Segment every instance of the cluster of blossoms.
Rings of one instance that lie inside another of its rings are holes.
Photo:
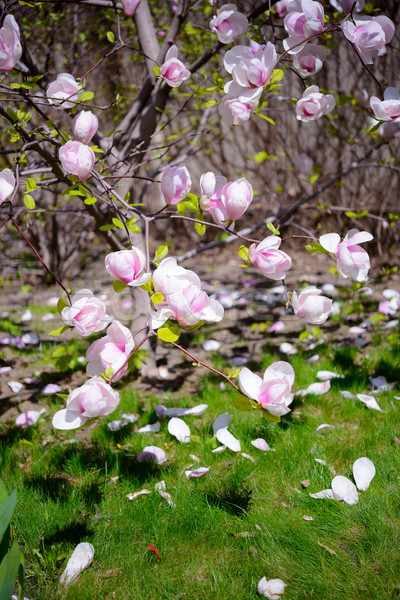
[[[232,182],[227,182],[226,178],[222,176],[215,176],[213,172],[207,172],[201,176],[200,181],[201,193],[200,204],[203,212],[208,212],[218,225],[225,226],[239,219],[249,207],[253,199],[253,190],[251,185],[246,178],[241,178]]]

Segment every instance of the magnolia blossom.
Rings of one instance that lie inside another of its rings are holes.
[[[222,122],[227,125],[237,125],[248,120],[253,112],[257,109],[259,101],[263,91],[263,87],[257,88],[244,88],[234,81],[229,81],[224,87],[225,96],[218,106],[218,110],[222,118]]]
[[[264,87],[272,77],[274,68],[277,63],[277,56],[275,46],[269,41],[264,47],[260,46],[260,48],[254,52],[251,46],[236,46],[226,53],[224,59],[224,65],[226,70],[231,73],[234,81],[244,88]]]
[[[361,57],[366,64],[372,64],[374,56],[384,54],[386,50],[385,45],[391,42],[395,32],[395,28],[393,23],[387,16],[380,15],[375,17],[365,16],[354,17],[352,21],[348,18],[343,21],[341,25],[345,37],[353,43],[358,51]]]
[[[87,289],[82,289],[72,296],[71,306],[64,308],[61,313],[61,317],[64,322],[71,327],[75,327],[78,334],[84,337],[88,336],[93,333],[103,330],[109,323],[110,319],[106,313],[106,308],[103,302],[99,299],[94,297],[94,293]]]
[[[142,250],[138,248],[132,247],[131,250],[124,250],[111,253],[106,256],[105,261],[105,267],[107,272],[114,278],[131,287],[135,287],[143,285],[150,279],[151,274],[145,272],[146,264],[146,258]]]
[[[292,297],[292,307],[295,315],[308,323],[318,325],[323,323],[328,319],[332,306],[332,300],[324,296],[321,296],[321,290],[319,290],[313,286],[310,286],[303,289],[297,297],[297,292],[293,292]]]
[[[370,104],[376,118],[382,121],[391,121],[400,122],[400,92],[395,88],[389,87],[384,90],[384,100],[382,101],[377,97],[373,96],[370,100]]]
[[[62,73],[58,75],[56,80],[51,83],[47,89],[46,95],[50,104],[54,104],[58,108],[63,108],[65,109],[74,107],[74,101],[78,100],[79,94],[82,88],[82,85],[77,83],[73,76],[67,73]]]
[[[187,196],[190,191],[192,183],[188,169],[184,166],[176,166],[172,167],[168,167],[164,172],[161,179],[161,189],[166,203],[172,205],[176,204],[183,200]]]
[[[326,95],[319,92],[318,86],[314,85],[307,88],[304,92],[301,99],[299,99],[296,105],[296,113],[297,119],[306,122],[316,120],[329,113],[334,109],[336,102],[333,95]]]
[[[200,180],[201,195],[200,200],[200,205],[203,212],[210,210],[211,206],[211,199],[214,195],[219,193],[222,188],[227,182],[226,177],[222,176],[217,176],[212,172],[210,171],[206,173],[201,175]]]
[[[236,5],[232,4],[226,4],[219,9],[217,14],[210,22],[210,29],[217,34],[218,41],[224,44],[232,43],[234,39],[241,36],[246,30],[248,26],[248,22],[247,17],[238,11]]]
[[[304,46],[303,42],[310,36],[314,34],[318,34],[322,32],[324,28],[324,10],[322,5],[318,2],[311,0],[296,0],[287,6],[288,13],[284,20],[284,26],[289,36],[283,43],[285,50],[292,54],[299,52]]]
[[[296,0],[280,0],[273,5],[273,9],[277,12],[278,16],[281,18],[285,17],[288,13],[288,8],[291,3],[295,1]]]
[[[246,178],[242,178],[233,182],[229,182],[222,187],[217,189],[214,195],[210,198],[211,204],[209,211],[216,223],[223,225],[230,221],[234,221],[240,218],[249,207],[253,199],[253,190],[251,185]]]
[[[99,125],[98,120],[96,115],[90,111],[82,111],[77,114],[73,121],[72,126],[73,135],[76,140],[81,142],[87,145],[97,131]]]
[[[0,172],[0,206],[12,193],[14,189],[15,185],[15,178],[13,173],[10,169],[6,168]]]
[[[108,415],[116,409],[119,403],[119,394],[100,377],[96,376],[88,380],[86,383],[72,391],[69,395],[66,404],[66,408],[57,412],[53,417],[52,424],[55,429],[69,430],[78,428],[85,424],[88,419]]]
[[[169,257],[162,261],[153,274],[153,283],[155,291],[161,293],[164,297],[163,302],[157,306],[158,310],[152,317],[152,326],[156,329],[162,325],[169,318],[176,320],[182,326],[192,326],[197,324],[201,321],[212,322],[218,322],[223,318],[224,308],[217,300],[210,299],[206,293],[201,290],[201,282],[198,276],[192,271],[177,265],[176,259]]]
[[[270,600],[280,600],[285,590],[286,584],[280,579],[275,579],[267,580],[265,576],[259,581],[257,589],[260,594],[264,596]]]
[[[305,153],[301,153],[296,159],[294,164],[295,170],[298,175],[309,175],[312,171],[314,163],[311,157]]]
[[[62,165],[66,172],[77,176],[81,181],[85,181],[90,175],[91,169],[93,168],[95,161],[95,155],[92,149],[88,146],[78,141],[69,141],[59,149],[59,157]]]
[[[343,12],[350,13],[351,10],[356,0],[329,0],[332,7],[339,11],[339,12]],[[365,5],[365,0],[357,0],[355,6],[354,11],[359,12],[363,10]]]
[[[349,276],[356,281],[363,282],[367,280],[370,263],[368,254],[358,244],[373,240],[373,236],[369,233],[365,231],[360,232],[356,229],[350,230],[342,241],[338,233],[333,233],[326,234],[320,237],[319,241],[322,247],[329,252],[333,253],[337,259],[337,268],[339,275],[345,278]]]
[[[379,134],[383,140],[383,141],[388,142],[396,135],[400,132],[400,121],[394,120],[396,121],[384,122],[379,128]]]
[[[178,55],[178,50],[176,45],[172,45],[166,54],[164,63],[160,66],[160,75],[167,83],[171,87],[178,87],[191,76],[191,73],[177,57]]]
[[[324,47],[315,44],[306,44],[299,53],[294,54],[293,59],[293,66],[297,73],[303,77],[313,76],[320,71],[323,65],[323,61],[326,59],[327,53]]]
[[[22,48],[20,40],[20,31],[17,23],[12,15],[6,15],[3,24],[3,26],[0,30],[0,72],[6,72],[12,70],[22,55]]]
[[[128,16],[133,16],[133,15],[140,4],[141,0],[121,0],[122,2],[122,7],[125,15]]]
[[[291,258],[284,252],[278,249],[280,246],[282,239],[278,236],[269,236],[257,245],[256,244],[252,244],[249,249],[249,256],[252,263],[255,266],[267,277],[274,280],[284,279],[286,275],[286,271],[291,268]]]
[[[263,379],[250,371],[247,367],[243,368],[239,374],[239,384],[242,391],[245,395],[259,403],[263,409],[267,410],[272,414],[276,416],[282,416],[290,412],[289,406],[293,399],[293,394],[291,388],[293,384],[295,376],[294,371],[290,364],[284,361],[279,361],[267,367]]]
[[[87,367],[86,372],[91,377],[105,372],[107,368],[111,367],[114,373],[118,373],[113,379],[115,382],[127,373],[128,369],[127,361],[134,347],[134,341],[130,330],[117,321],[115,321],[107,328],[107,335],[91,344],[87,350],[85,358],[89,361]]]

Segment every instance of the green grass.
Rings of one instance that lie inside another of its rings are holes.
[[[400,448],[395,445],[395,434],[400,438],[399,401],[392,399],[396,392],[386,392],[378,398],[384,414],[368,410],[360,401],[343,399],[339,389],[368,393],[368,376],[382,374],[390,381],[398,377],[400,357],[397,341],[393,347],[367,347],[360,351],[345,347],[319,346],[320,362],[309,366],[301,354],[289,358],[296,372],[295,390],[315,381],[317,371],[324,368],[345,374],[345,379],[335,381],[326,395],[295,398],[290,415],[279,425],[268,424],[259,411],[239,412],[233,406],[234,390],[219,391],[219,379],[207,376],[199,381],[197,392],[189,397],[170,392],[144,397],[135,390],[133,382],[121,388],[121,402],[117,411],[86,432],[56,433],[51,428],[51,414],[45,415],[35,427],[22,431],[3,425],[0,431],[1,476],[10,490],[16,485],[19,494],[14,526],[26,560],[27,576],[26,596],[34,600],[56,599],[191,600],[249,600],[258,598],[257,583],[262,576],[283,579],[287,585],[284,597],[290,600],[307,598],[337,600],[382,600],[395,597],[400,569]],[[317,463],[314,458],[324,459],[339,474],[351,477],[353,461],[367,455],[376,465],[376,477],[354,507],[335,501],[310,499],[309,494],[329,487],[333,476],[327,467]],[[186,417],[194,439],[188,444],[180,444],[168,434],[165,420],[159,434],[140,435],[134,432],[140,426],[155,420],[153,406],[158,404],[192,406],[203,401],[210,406],[201,417]],[[81,541],[90,541],[96,550],[93,564],[65,591],[57,582],[74,547]],[[220,455],[210,452],[218,444],[212,434],[212,423],[218,414],[227,411],[233,415],[230,430],[242,442],[242,451],[254,457],[255,462],[227,450]],[[159,467],[138,464],[136,457],[145,445],[157,445],[165,449],[169,461]],[[126,411],[139,414],[139,422],[113,434],[106,425]],[[211,466],[210,472],[198,480],[187,480],[183,471],[191,466]],[[172,508],[154,489],[155,483],[163,479],[176,507]],[[261,375],[266,366],[282,357],[265,351],[255,369]],[[249,444],[256,437],[264,437],[275,452],[262,453]],[[153,492],[129,502],[125,495],[145,487]],[[317,435],[316,427],[325,422],[337,428]],[[147,548],[150,543],[158,549],[162,562]],[[310,487],[303,488],[302,480],[311,480]],[[303,515],[312,516],[314,521],[304,521]],[[109,480],[117,475],[119,479],[113,485]],[[188,455],[198,456],[198,463]]]

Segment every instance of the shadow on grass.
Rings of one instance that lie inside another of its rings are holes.
[[[93,532],[86,522],[76,521],[59,528],[52,534],[44,538],[43,542],[46,547],[51,547],[52,545],[59,544],[66,541],[74,545],[76,545],[84,539],[87,541],[92,536]]]
[[[211,506],[213,506],[223,510],[230,514],[240,517],[245,517],[251,506],[251,501],[253,489],[241,487],[232,483],[227,483],[221,487],[213,487],[204,490],[204,500]]]

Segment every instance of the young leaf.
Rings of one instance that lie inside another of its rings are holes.
[[[241,411],[245,411],[257,408],[258,407],[256,402],[247,397],[242,395],[237,395],[234,400],[234,404],[235,408]]]
[[[206,226],[203,224],[196,222],[195,225],[195,229],[197,234],[200,236],[204,235],[204,234],[206,231]]]
[[[308,253],[320,253],[329,254],[329,252],[323,248],[319,242],[310,242],[312,243],[306,245],[305,248]]]
[[[158,262],[164,258],[168,255],[168,246],[164,245],[162,246],[160,246],[156,251],[155,256],[153,261],[154,263]]]
[[[162,293],[158,292],[153,294],[152,293],[151,299],[154,305],[157,305],[162,303],[164,299],[164,297]]]
[[[280,235],[280,231],[272,224],[274,223],[269,222],[267,223],[267,227],[273,234],[274,235],[278,236]]]
[[[49,335],[55,336],[59,336],[60,335],[65,331],[71,327],[67,325],[65,325],[58,329],[53,331],[49,332]]]
[[[63,298],[60,298],[57,303],[57,310],[60,315],[62,311],[65,307],[69,307],[70,306],[67,300]]]
[[[29,210],[33,210],[35,207],[36,206],[34,198],[29,194],[25,194],[24,197],[24,202],[26,206]]]
[[[115,279],[113,283],[113,288],[116,293],[121,293],[127,286],[127,285],[117,279]]]
[[[251,264],[248,249],[243,245],[239,247],[238,252],[239,257],[243,260],[246,265],[247,266]]]
[[[169,342],[174,342],[178,340],[180,335],[180,330],[178,325],[167,322],[167,323],[157,330],[157,335],[162,341]]]
[[[27,188],[27,192],[29,192],[35,190],[37,187],[36,182],[34,178],[27,178],[26,184]]]
[[[80,99],[82,103],[83,102],[88,101],[93,99],[94,97],[94,93],[90,91],[84,91]]]
[[[115,36],[113,32],[109,31],[108,31],[106,35],[107,39],[110,43],[115,43]]]
[[[274,415],[267,410],[263,410],[262,412],[263,416],[268,422],[273,423],[277,423],[281,421],[281,417],[279,416]]]

